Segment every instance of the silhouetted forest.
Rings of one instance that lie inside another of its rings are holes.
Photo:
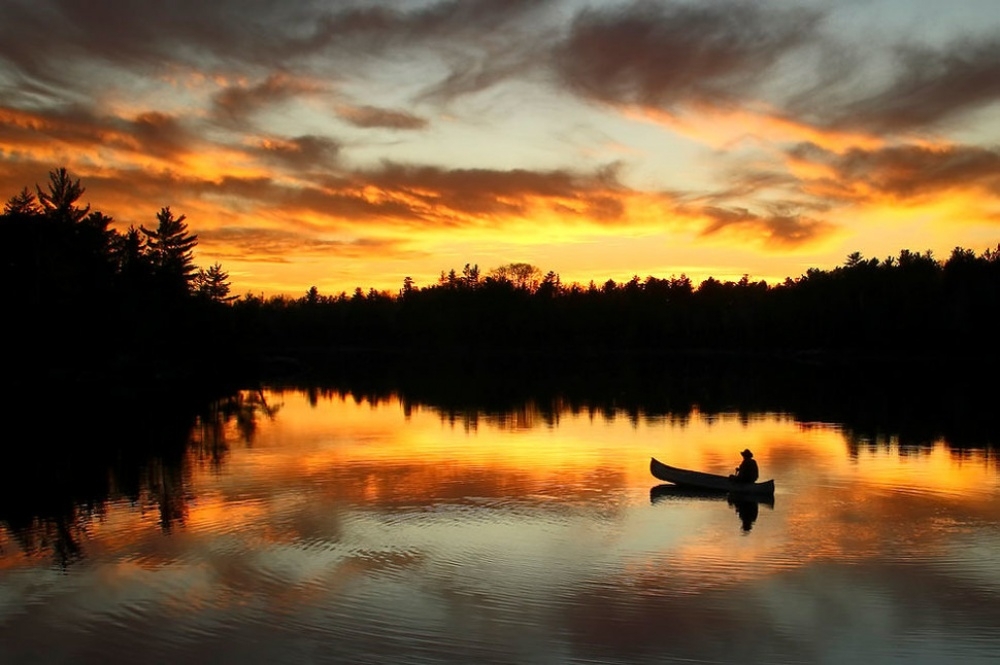
[[[246,297],[233,305],[242,329],[251,331],[259,348],[368,347],[483,353],[502,351],[557,353],[631,352],[828,353],[965,356],[994,355],[1000,299],[1000,247],[979,254],[957,247],[944,263],[925,253],[906,251],[884,260],[864,258],[857,252],[831,271],[812,269],[802,276],[773,285],[745,277],[737,282],[708,279],[695,286],[687,276],[664,278],[635,276],[630,281],[564,285],[557,274],[525,264],[508,264],[481,274],[476,265],[443,274],[437,284],[418,289],[407,280],[398,294],[356,291],[351,295],[323,296],[312,290],[299,299]]]
[[[112,218],[81,203],[84,187],[64,169],[52,170],[46,187],[27,188],[9,198],[0,217],[0,268],[12,368],[20,376],[89,378],[102,377],[136,382],[152,378],[185,380],[196,375],[241,381],[265,371],[340,364],[365,352],[376,352],[394,362],[447,358],[467,364],[519,356],[567,363],[650,354],[774,355],[803,358],[865,358],[930,359],[982,365],[995,361],[1000,308],[1000,247],[979,253],[957,246],[945,261],[910,249],[885,259],[866,258],[858,251],[832,270],[814,269],[776,285],[744,277],[737,282],[708,279],[696,285],[686,276],[638,277],[622,283],[564,284],[558,275],[521,262],[482,270],[475,264],[442,273],[437,283],[421,287],[405,276],[397,293],[361,290],[328,296],[311,287],[300,297],[231,296],[228,275],[219,264],[200,269],[193,261],[197,238],[169,207],[160,208],[152,225],[118,231]]]
[[[221,382],[239,367],[227,328],[233,320],[227,275],[218,264],[202,270],[192,260],[198,237],[189,231],[185,218],[164,207],[151,217],[151,225],[115,230],[112,217],[81,203],[85,188],[63,168],[52,171],[46,187],[25,188],[8,199],[0,216],[0,291],[5,312],[8,376],[17,384],[43,384],[52,379],[71,382],[66,388],[93,386],[120,387],[125,391],[183,383],[198,368]],[[185,389],[196,390],[201,386],[188,384]]]

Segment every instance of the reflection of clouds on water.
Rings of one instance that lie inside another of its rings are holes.
[[[918,464],[945,464],[936,454],[902,462],[893,454],[848,460],[835,430],[797,438],[786,419],[750,418],[739,439],[758,441],[779,487],[778,506],[650,488],[649,451],[664,447],[664,428],[564,417],[556,427],[539,430],[481,427],[474,432],[442,425],[436,414],[322,399],[305,409],[305,396],[287,392],[281,413],[258,427],[252,446],[232,444],[223,467],[189,461],[183,480],[184,518],[164,532],[157,499],[112,502],[80,527],[86,535],[84,558],[55,575],[50,558],[23,555],[17,541],[0,529],[0,662],[29,662],[28,651],[42,653],[58,630],[63,663],[92,652],[123,660],[138,650],[180,662],[434,661],[441,662],[661,662],[665,658],[731,661],[733,644],[745,644],[746,662],[822,662],[894,660],[916,654],[930,662],[973,662],[1000,653],[998,502],[997,492],[901,491],[896,480]],[[670,431],[670,450],[695,462],[714,457],[728,465],[735,433],[725,421],[708,426],[696,419]],[[991,467],[967,460],[947,480],[949,488],[981,483]]]
[[[984,531],[969,529],[950,538],[944,552],[932,561],[944,573],[960,579],[965,583],[995,594],[1000,598],[1000,578],[997,574],[996,552],[1000,552],[1000,530],[985,525],[988,530]]]
[[[789,570],[767,581],[754,596],[773,628],[788,640],[800,643],[800,650],[814,649],[817,659],[833,662],[881,662],[898,658],[900,654],[919,654],[919,662],[994,662],[1000,651],[994,628],[1000,624],[1000,607],[996,602],[996,592],[960,582],[952,575],[923,565],[900,566],[886,561],[862,564],[827,561]]]

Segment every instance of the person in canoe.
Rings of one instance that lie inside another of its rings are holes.
[[[743,459],[739,466],[736,468],[735,473],[730,475],[729,479],[736,482],[745,483],[751,483],[756,482],[759,476],[759,471],[757,462],[753,458],[753,453],[748,449],[744,449],[741,453]]]

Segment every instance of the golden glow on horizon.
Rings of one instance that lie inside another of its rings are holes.
[[[739,462],[739,448],[750,447],[765,466],[763,475],[771,477],[780,473],[773,466],[794,450],[807,447],[816,469],[841,472],[862,470],[857,461],[845,456],[845,440],[840,430],[816,426],[807,428],[789,418],[757,416],[747,423],[735,415],[715,416],[694,412],[681,421],[640,418],[623,440],[615,422],[626,417],[619,413],[613,422],[596,413],[559,413],[557,425],[550,427],[542,413],[530,408],[512,420],[479,415],[473,423],[447,423],[434,408],[412,407],[409,416],[403,416],[401,403],[393,399],[374,405],[356,405],[349,399],[321,397],[313,408],[298,393],[267,394],[268,403],[282,403],[278,418],[280,431],[262,427],[255,448],[285,455],[272,441],[272,436],[310,442],[295,459],[296,470],[314,472],[330,466],[329,458],[342,465],[352,459],[378,463],[395,462],[433,466],[439,464],[481,466],[549,476],[556,473],[587,474],[596,463],[619,466],[622,460],[632,460],[622,467],[629,484],[642,484],[649,479],[648,457],[655,456],[674,465],[726,474]],[[978,468],[968,460],[958,460],[940,445],[917,461],[931,488],[946,490],[979,487],[997,473],[981,463]],[[880,485],[894,482],[900,478],[882,470],[899,467],[895,451],[867,453],[859,481]],[[267,455],[260,461],[263,469],[271,469],[276,461]],[[602,439],[602,431],[618,433],[613,443]],[[650,440],[661,442],[651,450]]]
[[[594,187],[577,196],[496,195],[494,211],[486,214],[456,208],[443,192],[420,184],[397,190],[365,183],[353,190],[326,187],[325,194],[387,209],[384,214],[361,221],[348,212],[303,206],[291,192],[308,185],[271,170],[235,147],[183,152],[169,158],[143,156],[127,134],[111,133],[82,176],[113,177],[111,166],[94,167],[112,158],[139,170],[156,170],[180,183],[185,181],[220,184],[227,178],[266,181],[289,191],[274,207],[252,202],[233,206],[239,191],[162,202],[136,209],[136,191],[101,193],[100,199],[87,198],[96,208],[115,218],[117,228],[152,223],[160,204],[186,216],[189,228],[200,237],[195,259],[202,266],[220,263],[229,274],[234,294],[302,296],[314,284],[326,295],[371,288],[395,294],[406,275],[414,278],[419,288],[434,284],[440,272],[478,262],[483,272],[506,263],[527,260],[545,271],[556,270],[565,284],[628,280],[634,275],[664,278],[685,273],[696,285],[705,279],[737,280],[745,273],[773,284],[802,275],[808,267],[834,268],[852,251],[879,257],[895,255],[903,248],[919,251],[933,249],[943,259],[958,242],[914,244],[912,237],[943,238],[959,229],[963,237],[983,238],[982,246],[967,247],[977,252],[997,246],[992,239],[999,208],[985,200],[981,191],[955,183],[944,197],[937,194],[904,198],[885,194],[864,180],[844,181],[830,165],[787,157],[784,164],[806,195],[820,199],[837,199],[848,205],[821,214],[832,226],[822,234],[795,246],[770,247],[764,217],[722,226],[710,236],[701,232],[716,221],[696,206],[682,205],[670,193]],[[715,146],[735,139],[736,127],[745,121],[779,135],[788,125],[763,116],[730,113],[721,118]],[[0,119],[31,131],[64,131],[31,113],[0,109]],[[878,146],[869,136],[833,135],[822,144],[831,149]],[[730,246],[744,251],[728,269],[721,264],[690,259]],[[257,138],[257,147],[301,148],[287,139]],[[586,246],[593,242],[607,243],[596,263]],[[242,231],[225,239],[212,231],[238,227]],[[663,261],[685,246],[684,260]],[[924,146],[948,147],[944,141],[927,139]],[[906,227],[913,232],[904,243],[897,233]],[[828,265],[813,259],[832,252]],[[650,245],[661,248],[659,258],[649,251]],[[390,209],[408,212],[395,218]],[[702,129],[707,132],[713,125],[707,119]],[[858,244],[842,245],[851,237]]]

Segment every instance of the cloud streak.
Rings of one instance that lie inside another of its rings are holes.
[[[370,105],[358,106],[341,105],[337,110],[339,117],[358,128],[382,128],[396,130],[418,130],[426,128],[429,124],[427,120],[409,112],[375,107]]]
[[[764,4],[708,2],[690,5],[678,3],[635,3],[623,9],[587,9],[576,18],[565,41],[554,50],[553,63],[563,83],[578,94],[611,104],[633,104],[669,110],[683,105],[704,106],[729,106],[748,99],[779,61],[816,37],[820,16],[813,11],[768,9]]]
[[[950,192],[975,190],[985,197],[1000,197],[1000,150],[968,146],[951,146],[933,147],[909,145],[888,147],[880,150],[852,149],[840,155],[808,144],[799,146],[791,154],[806,162],[823,166],[830,174],[819,180],[826,185],[826,194],[839,188],[844,199],[855,200],[860,196],[888,196],[898,199],[910,199],[943,196]]]
[[[808,101],[790,106],[790,112],[814,116],[825,126],[840,129],[858,129],[876,133],[903,134],[937,129],[960,120],[999,101],[1000,95],[996,82],[1000,79],[1000,39],[978,39],[963,41],[936,48],[920,45],[899,45],[891,49],[889,55],[895,65],[888,81],[870,91],[851,89],[829,96],[815,90]]]

